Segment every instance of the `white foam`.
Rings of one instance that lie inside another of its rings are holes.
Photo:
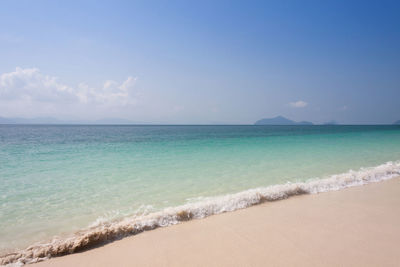
[[[47,259],[51,257],[63,255],[76,252],[90,247],[144,231],[175,224],[186,220],[203,218],[212,215],[245,208],[259,203],[284,199],[294,195],[303,194],[312,194],[343,189],[349,187],[358,186],[390,179],[400,175],[400,161],[395,162],[389,162],[375,167],[363,168],[357,171],[351,170],[345,173],[334,175],[321,179],[312,179],[305,182],[289,183],[247,190],[242,192],[221,196],[204,198],[196,202],[190,203],[180,206],[168,208],[158,212],[148,214],[138,215],[126,218],[117,222],[110,222],[99,220],[91,227],[85,230],[81,231],[66,239],[54,239],[48,243],[34,245],[16,253],[6,255],[0,258],[0,264],[14,264],[18,265],[35,262]]]

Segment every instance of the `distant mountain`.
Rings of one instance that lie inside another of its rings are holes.
[[[282,116],[276,116],[278,117],[270,118],[266,118],[259,120],[255,122],[255,125],[313,125],[313,123],[311,122],[306,121],[296,122],[286,118]]]
[[[13,124],[16,122],[14,121],[13,120],[8,118],[0,117],[0,124]]]
[[[322,124],[324,125],[335,125],[339,124],[335,121],[333,120],[331,121],[329,121]]]
[[[397,121],[393,123],[396,125],[400,125],[400,120]]]
[[[133,124],[133,122],[125,119],[117,118],[106,118],[98,120],[97,120],[91,123],[100,124]]]
[[[54,118],[49,117],[31,118],[8,118],[0,117],[0,124],[57,124],[62,123],[62,122]]]
[[[136,124],[133,122],[125,119],[115,118],[108,118],[97,120],[74,120],[64,121],[49,117],[29,118],[8,118],[0,117],[0,124]]]

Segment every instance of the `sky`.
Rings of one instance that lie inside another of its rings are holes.
[[[186,124],[251,124],[260,119],[281,115],[297,121],[305,120],[321,123],[333,120],[348,124],[377,124],[392,123],[400,118],[400,1],[394,1],[183,1],[82,1],[2,0],[0,4],[0,117],[52,117],[63,120],[94,120],[108,118],[119,118],[141,123]]]

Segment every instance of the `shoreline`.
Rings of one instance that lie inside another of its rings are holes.
[[[400,173],[400,162],[390,162],[374,167],[362,168],[357,171],[351,170],[347,172],[333,175],[320,179],[310,179],[304,182],[289,183],[251,189],[232,194],[206,198],[201,201],[164,209],[165,210],[138,217],[128,217],[120,221],[102,224],[77,232],[73,235],[65,238],[56,238],[48,242],[35,244],[25,249],[0,257],[0,264],[16,263],[20,265],[26,263],[34,263],[52,258],[80,252],[146,231],[177,224],[191,220],[204,218],[209,216],[242,209],[268,202],[285,199],[302,194],[313,194],[338,190],[379,182],[397,177]]]
[[[33,265],[38,267],[53,266],[126,266],[134,264],[140,266],[259,266],[272,265],[276,266],[299,265],[303,266],[318,265],[337,265],[395,266],[400,264],[400,256],[397,252],[397,245],[400,239],[400,177],[385,181],[318,194],[310,194],[292,197],[283,201],[269,202],[233,212],[220,214],[199,220],[193,220],[176,225],[143,232],[139,235],[131,236],[87,251],[50,259]]]

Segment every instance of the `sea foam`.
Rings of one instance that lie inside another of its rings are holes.
[[[44,260],[52,257],[64,255],[84,250],[89,248],[131,235],[137,234],[144,231],[176,224],[187,220],[203,218],[212,215],[241,209],[265,202],[285,199],[293,195],[308,194],[312,194],[343,189],[349,187],[358,186],[390,179],[400,175],[400,161],[390,162],[374,167],[362,168],[357,171],[351,170],[345,173],[334,175],[320,179],[311,179],[305,182],[289,183],[247,190],[238,193],[221,196],[204,198],[198,201],[175,207],[167,208],[161,211],[139,216],[129,217],[116,222],[98,222],[92,227],[78,232],[67,238],[55,238],[51,241],[47,243],[35,244],[23,250],[0,257],[0,264],[5,265],[9,265],[20,266],[27,263],[32,263]]]

